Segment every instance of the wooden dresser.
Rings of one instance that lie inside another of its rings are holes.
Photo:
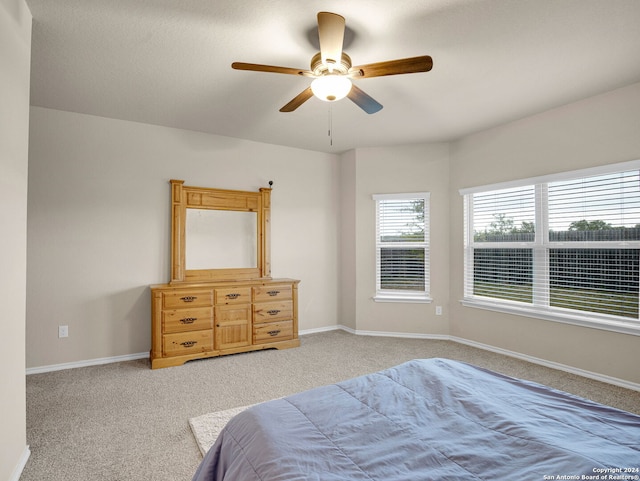
[[[172,231],[171,236],[171,279],[169,283],[151,286],[152,306],[152,345],[150,356],[152,369],[180,365],[187,361],[229,354],[273,348],[281,349],[299,346],[298,331],[298,280],[285,278],[275,279],[271,277],[270,234],[271,204],[271,188],[261,188],[257,191],[242,191],[186,186],[182,180],[171,180]]]
[[[283,349],[299,346],[297,308],[298,281],[291,279],[252,279],[254,280],[192,284],[180,286],[166,284],[151,286],[152,304],[152,340],[151,361],[152,369],[180,365],[186,361],[242,352],[273,348]]]

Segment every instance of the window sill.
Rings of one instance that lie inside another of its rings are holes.
[[[602,318],[591,315],[587,313],[582,314],[566,313],[557,310],[529,307],[525,307],[515,304],[509,304],[495,303],[490,301],[466,298],[460,301],[463,306],[488,310],[510,314],[542,319],[547,321],[558,322],[609,331],[640,336],[640,322],[636,321],[630,321],[626,322],[621,320]]]
[[[414,296],[386,295],[376,294],[371,298],[376,302],[406,303],[431,303],[432,299],[428,297],[424,296]]]

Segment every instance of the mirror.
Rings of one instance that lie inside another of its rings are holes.
[[[186,270],[241,268],[257,268],[257,213],[190,208],[186,210],[185,254]]]
[[[227,281],[263,278],[270,278],[270,200],[271,188],[261,188],[258,192],[229,190],[185,186],[183,180],[171,180],[172,220],[171,259],[171,283]]]

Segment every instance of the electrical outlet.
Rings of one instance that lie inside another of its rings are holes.
[[[436,305],[435,310],[436,315],[442,315],[442,306],[437,306]]]
[[[58,337],[60,338],[64,338],[68,337],[69,334],[67,325],[61,325],[59,326]]]

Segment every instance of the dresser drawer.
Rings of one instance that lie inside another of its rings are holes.
[[[257,302],[266,301],[273,301],[287,299],[292,299],[292,285],[288,284],[282,285],[271,285],[255,287],[253,289],[253,300]]]
[[[215,303],[216,305],[233,304],[249,304],[251,301],[251,287],[238,287],[236,288],[232,287],[230,288],[218,288],[214,289]]]
[[[275,322],[263,323],[258,325],[254,325],[253,332],[253,340],[255,344],[272,342],[284,340],[288,340],[293,338],[293,321],[281,321],[279,322]]]
[[[165,356],[171,356],[188,354],[209,351],[213,350],[213,330],[204,330],[202,331],[194,331],[172,334],[167,334],[163,336],[163,352]]]
[[[206,290],[179,290],[163,292],[163,305],[164,309],[182,308],[192,307],[213,306],[213,299],[212,290]]]
[[[289,300],[290,301],[270,302],[266,302],[253,305],[253,310],[254,315],[253,318],[254,323],[259,323],[283,320],[291,320],[293,317],[293,302]]]
[[[200,307],[202,308],[178,309],[172,309],[162,310],[163,331],[164,334],[178,332],[211,329],[213,326],[213,307]]]

